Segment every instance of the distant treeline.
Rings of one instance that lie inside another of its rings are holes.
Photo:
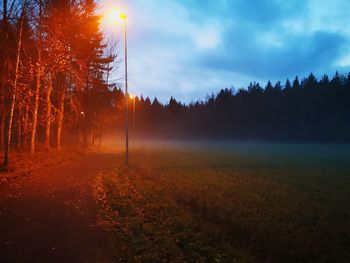
[[[270,80],[264,88],[258,82],[250,83],[248,87],[240,89],[236,92],[232,89],[223,89],[215,95],[208,96],[206,100],[185,105],[171,98],[168,104],[164,105],[160,104],[156,98],[151,102],[149,98],[136,98],[136,135],[143,136],[180,138],[247,139],[290,141],[350,142],[350,72],[347,76],[337,73],[330,79],[326,74],[318,80],[313,74],[300,80],[297,76],[292,82],[288,80],[283,84],[279,81],[273,85]],[[133,128],[133,112],[132,103],[130,103],[130,127]]]

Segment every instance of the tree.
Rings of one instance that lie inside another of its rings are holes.
[[[292,86],[294,90],[298,90],[300,87],[300,85],[298,77],[296,76],[293,82],[293,85]]]
[[[35,71],[36,69],[36,74],[34,102],[34,106],[32,126],[30,145],[30,151],[33,156],[35,152],[35,143],[37,127],[38,114],[39,104],[39,98],[40,94],[39,94],[41,86],[42,76],[43,65],[42,64],[42,33],[43,7],[44,9],[42,0],[38,0],[38,9],[36,30],[37,32],[37,57],[36,66]]]
[[[111,90],[113,83],[106,82],[113,67],[111,62],[117,57],[107,54],[106,49],[99,27],[99,17],[95,14],[96,6],[94,1],[59,0],[34,0],[21,2],[4,0],[2,17],[0,28],[2,35],[0,42],[0,146],[6,141],[5,164],[8,160],[8,152],[12,137],[19,149],[26,146],[29,137],[31,154],[35,153],[36,141],[45,141],[45,148],[49,151],[52,134],[56,135],[57,148],[61,149],[64,126],[66,123],[67,129],[78,124],[81,117],[80,112],[85,109],[87,114],[84,121],[91,135],[91,142],[95,138],[97,123],[103,123],[106,117],[102,117],[112,109],[115,99]],[[28,7],[28,18],[24,15],[20,16],[24,6]],[[10,23],[7,16],[11,12],[11,18],[18,18]],[[56,127],[56,132],[51,133],[52,127]],[[44,129],[37,129],[44,125]]]
[[[17,84],[18,76],[18,71],[20,59],[20,55],[22,40],[23,23],[25,15],[26,6],[26,2],[24,2],[24,4],[22,8],[22,13],[20,18],[19,29],[17,40],[17,49],[15,67],[13,84],[11,93],[12,92],[10,104],[10,113],[8,119],[8,123],[6,135],[5,140],[5,146],[4,155],[3,166],[7,167],[9,159],[8,155],[11,141],[12,129],[13,118],[15,105],[16,103]]]
[[[289,79],[287,79],[285,85],[285,90],[287,90],[289,92],[292,88],[292,87],[291,83]]]

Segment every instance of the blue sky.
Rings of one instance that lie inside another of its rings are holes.
[[[167,102],[170,96],[187,103],[193,100],[204,100],[207,94],[215,93],[222,88],[239,88],[247,86],[251,81],[258,81],[264,86],[268,80],[274,81],[292,79],[297,75],[303,77],[313,72],[318,76],[324,73],[332,75],[337,70],[342,73],[350,71],[350,20],[348,14],[350,10],[350,1],[345,0],[146,0],[101,0],[101,8],[111,8],[111,5],[120,7],[128,16],[129,78],[130,93],[158,98],[163,102]],[[122,48],[122,27],[116,26],[113,32],[110,27],[103,25],[102,27],[107,36],[120,38],[119,44]],[[114,74],[115,79],[120,78],[123,69],[121,66]],[[121,60],[124,54],[120,49]]]

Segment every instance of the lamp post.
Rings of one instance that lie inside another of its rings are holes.
[[[125,75],[125,91],[124,96],[125,96],[124,100],[125,120],[125,165],[128,166],[129,160],[129,144],[128,123],[128,96],[129,98],[128,91],[128,84],[127,53],[127,26],[126,15],[122,13],[120,13],[115,9],[111,9],[107,14],[107,18],[110,22],[114,24],[117,22],[118,18],[124,21],[124,57],[125,67],[124,71]]]
[[[124,58],[125,72],[124,70],[125,76],[125,124],[125,165],[128,166],[129,160],[129,134],[128,127],[128,74],[127,69],[128,71],[127,64],[127,28],[126,15],[121,13],[120,17],[124,22]]]

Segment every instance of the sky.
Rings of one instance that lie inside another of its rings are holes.
[[[264,85],[270,80],[274,82],[280,80],[284,83],[287,78],[294,79],[296,75],[303,78],[313,72],[317,77],[325,73],[331,76],[337,71],[344,73],[350,71],[350,20],[348,14],[350,10],[350,1],[345,0],[143,0],[100,0],[100,13],[115,7],[127,14],[128,49],[128,77],[130,94],[148,96],[152,99],[156,97],[165,104],[171,96],[185,103],[201,100],[223,88],[239,89],[254,81]],[[123,83],[123,24],[111,26],[103,21],[101,27],[107,39],[118,39],[120,67],[113,73],[113,78]]]

